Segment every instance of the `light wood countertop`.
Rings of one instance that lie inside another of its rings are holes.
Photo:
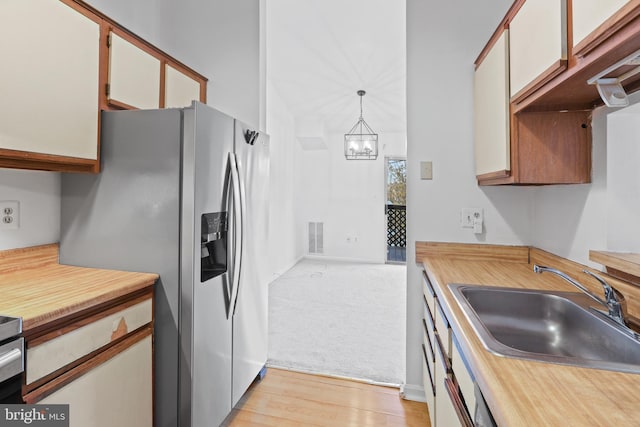
[[[109,303],[118,299],[153,286],[159,276],[153,273],[139,273],[79,267],[58,264],[58,244],[52,244],[28,248],[0,251],[0,315],[23,317],[23,331],[26,337],[33,330],[45,328],[48,324]]]
[[[422,255],[421,261],[437,293],[439,300],[488,404],[499,426],[595,426],[640,424],[640,408],[636,395],[640,387],[640,375],[538,362],[497,356],[485,349],[449,290],[447,283],[459,283],[548,290],[577,291],[574,287],[554,275],[537,275],[532,270],[533,263],[559,268],[600,294],[600,286],[581,271],[585,267],[537,249],[532,248],[483,245],[433,244],[419,241],[415,252]],[[609,283],[625,294],[630,313],[637,316],[640,311],[640,292],[638,288],[612,278]]]

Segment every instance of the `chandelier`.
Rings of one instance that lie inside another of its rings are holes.
[[[357,93],[360,98],[360,116],[358,120],[348,133],[344,134],[344,152],[346,160],[373,160],[377,159],[378,153],[378,136],[368,125],[363,118],[362,109],[362,97],[367,93],[363,90],[358,90]]]

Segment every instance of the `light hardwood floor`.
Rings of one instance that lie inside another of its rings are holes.
[[[426,404],[403,400],[399,395],[399,389],[374,385],[322,376],[305,374],[273,368],[269,368],[264,380],[255,383],[245,395],[224,424],[228,427],[259,426],[296,426],[329,426],[333,427],[352,426],[429,426],[429,418]]]

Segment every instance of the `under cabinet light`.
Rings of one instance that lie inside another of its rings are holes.
[[[627,94],[621,83],[628,78],[640,73],[640,50],[639,50],[619,61],[587,81],[587,83],[593,85],[595,84],[602,99],[607,106],[618,107],[627,106],[629,103]],[[609,74],[624,67],[630,66],[634,67],[618,76],[606,77]]]

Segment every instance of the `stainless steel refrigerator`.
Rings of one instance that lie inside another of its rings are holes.
[[[62,174],[60,263],[123,270],[157,272],[161,277],[156,287],[154,344],[155,426],[217,426],[223,421],[254,379],[262,372],[267,358],[267,285],[269,278],[267,262],[269,139],[240,122],[206,105],[194,102],[191,108],[102,112],[101,144],[102,172],[96,175]]]

